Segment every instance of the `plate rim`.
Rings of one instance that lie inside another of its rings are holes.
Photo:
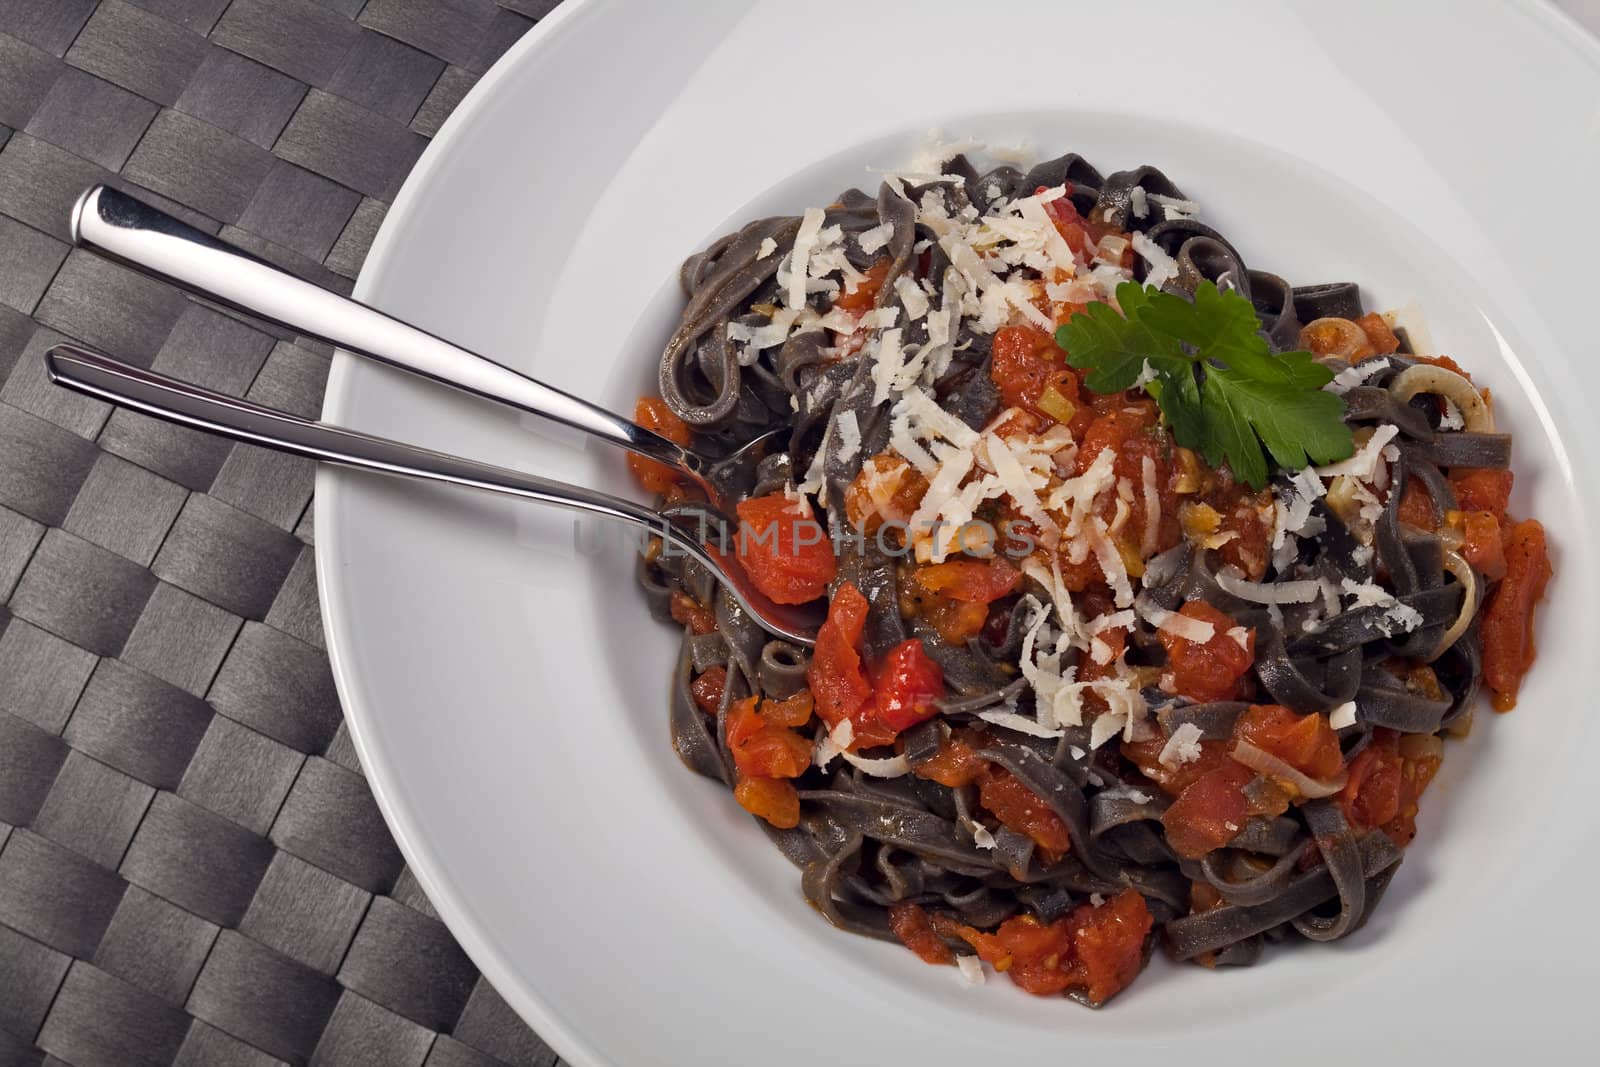
[[[338,526],[336,502],[349,474],[321,463],[315,473],[313,524],[320,550],[314,553],[318,596],[326,647],[343,717],[376,804],[407,865],[452,936],[499,995],[544,1042],[575,1067],[591,1067],[608,1063],[576,1026],[525,987],[465,901],[458,899],[437,867],[438,860],[420,846],[398,809],[405,787],[372,753],[373,737],[381,720],[358,700],[360,688],[348,651],[354,644],[345,605],[332,592],[340,587],[333,577],[336,565],[330,546]],[[355,281],[354,298],[369,299],[430,176],[513,70],[559,44],[578,22],[601,8],[626,5],[631,0],[565,0],[541,19],[491,66],[449,115],[406,178],[384,218]],[[1591,30],[1553,0],[1501,0],[1501,5],[1536,23],[1553,44],[1571,49],[1600,81],[1600,28]],[[321,411],[323,421],[333,421],[349,397],[353,369],[362,362],[337,348],[333,355]]]

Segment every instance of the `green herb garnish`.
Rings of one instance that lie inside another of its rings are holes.
[[[1209,280],[1198,285],[1193,301],[1126,282],[1115,291],[1122,315],[1108,304],[1094,304],[1057,330],[1055,337],[1072,367],[1088,370],[1085,386],[1100,394],[1125,391],[1151,372],[1143,387],[1156,400],[1178,444],[1199,451],[1213,467],[1226,458],[1235,476],[1258,490],[1266,484],[1268,470],[1262,444],[1278,466],[1291,469],[1339,461],[1353,454],[1352,433],[1343,419],[1344,399],[1322,389],[1334,376],[1306,350],[1272,354],[1250,301],[1235,292],[1222,292]]]

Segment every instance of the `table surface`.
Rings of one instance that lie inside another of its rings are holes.
[[[546,1067],[557,1058],[510,1010],[459,949],[410,875],[372,800],[341,717],[323,645],[315,590],[310,463],[216,441],[67,393],[45,382],[40,355],[68,337],[140,364],[309,415],[319,411],[331,350],[227,315],[68,247],[67,216],[78,191],[100,180],[121,186],[269,260],[348,293],[386,209],[431,136],[478,78],[555,0],[0,0],[0,1063],[259,1065],[281,1063]]]
[[[121,186],[240,246],[342,292],[349,292],[386,209],[429,139],[481,74],[557,0],[0,0],[0,1063],[258,1065],[285,1063],[547,1067],[558,1059],[477,973],[428,904],[380,819],[343,724],[324,649],[314,583],[311,464],[152,422],[49,386],[40,354],[69,337],[146,366],[309,415],[318,412],[331,353],[325,346],[240,320],[68,248],[67,215],[78,191],[100,180]],[[1560,3],[1590,30],[1600,29],[1600,0]]]

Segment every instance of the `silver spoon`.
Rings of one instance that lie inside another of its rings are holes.
[[[787,428],[765,432],[727,456],[715,457],[676,443],[625,418],[431,334],[390,315],[301,279],[118,190],[98,184],[83,193],[72,211],[70,230],[75,244],[192,293],[345,350],[566,425],[683,472],[706,492],[713,504],[730,515],[726,505],[753,475],[754,464]]]
[[[754,587],[735,553],[723,551],[715,543],[715,531],[687,520],[673,520],[646,506],[605,493],[329,425],[217,393],[68,344],[58,344],[45,354],[46,370],[54,383],[152,416],[228,438],[346,467],[485,490],[626,522],[655,532],[707,568],[757,621],[767,629],[800,645],[813,645],[821,618],[820,603],[794,606],[776,604]]]

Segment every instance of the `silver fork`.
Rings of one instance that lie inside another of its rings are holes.
[[[397,318],[295,276],[118,190],[98,184],[83,193],[72,211],[70,230],[75,244],[199,296],[365,357],[578,429],[608,443],[677,469],[693,480],[722,512],[739,483],[752,475],[755,461],[789,431],[783,427],[761,435],[726,456],[715,457],[672,441],[625,418],[445,340]]]
[[[813,645],[822,616],[820,603],[793,606],[774,603],[754,586],[736,554],[717,545],[719,531],[695,521],[671,519],[644,505],[601,492],[325,424],[217,393],[68,344],[52,347],[45,355],[46,369],[53,383],[163,419],[228,438],[328,463],[385,474],[475,488],[630,523],[658,534],[708,569],[765,628],[798,644]]]

